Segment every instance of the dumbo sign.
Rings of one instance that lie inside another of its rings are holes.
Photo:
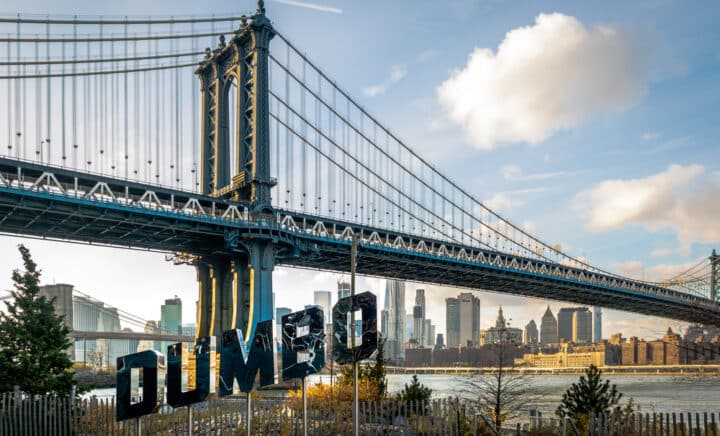
[[[177,343],[169,346],[167,350],[167,374],[164,378],[166,356],[155,350],[148,350],[117,358],[117,421],[155,413],[162,403],[165,378],[167,403],[173,407],[180,407],[203,401],[216,389],[215,374],[215,360],[216,346],[220,356],[219,396],[231,395],[236,381],[241,392],[250,392],[256,388],[278,383],[278,375],[273,333],[273,320],[266,320],[257,324],[253,338],[247,346],[241,330],[224,331],[218,342],[215,337],[199,337],[192,350],[196,364],[195,372],[196,386],[194,390],[182,392],[182,354],[189,351],[187,344]],[[283,316],[281,322],[282,348],[282,377],[284,381],[302,377],[319,372],[325,365],[325,339],[323,310],[318,307],[311,307],[305,310]],[[333,361],[342,364],[349,363],[370,357],[377,348],[377,337],[376,296],[369,291],[354,296],[340,299],[333,309]],[[350,348],[348,319],[351,311],[362,312],[362,339],[355,348]],[[140,378],[142,378],[142,393],[140,401],[133,403],[133,399],[138,397]],[[143,375],[134,378],[132,373],[141,369]],[[259,372],[259,383],[254,383]]]

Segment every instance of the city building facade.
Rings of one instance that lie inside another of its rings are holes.
[[[549,304],[541,320],[540,339],[541,344],[546,345],[554,344],[558,343],[558,326],[557,321],[551,310]]]
[[[534,321],[534,320],[530,320],[530,322],[525,326],[524,331],[524,344],[530,344],[539,343],[538,330],[536,323]]]

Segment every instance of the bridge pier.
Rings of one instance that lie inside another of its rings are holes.
[[[197,312],[198,325],[195,337],[208,336],[220,336],[224,330],[241,329],[247,341],[253,336],[255,327],[258,322],[273,318],[272,283],[272,274],[275,262],[273,244],[269,241],[254,241],[247,246],[247,251],[228,256],[202,256],[197,261],[196,268],[199,294]]]

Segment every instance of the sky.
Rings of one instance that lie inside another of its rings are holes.
[[[718,109],[720,90],[719,6],[713,2],[647,1],[621,2],[464,0],[432,1],[267,0],[267,12],[277,28],[402,139],[489,206],[550,244],[560,244],[569,254],[587,258],[592,264],[641,279],[659,280],[689,268],[720,246],[720,165]],[[193,267],[171,265],[162,254],[0,236],[0,289],[10,289],[10,272],[21,264],[15,245],[25,242],[43,270],[44,283],[71,283],[83,292],[145,319],[159,319],[162,300],[178,295],[183,299],[183,321],[193,322],[197,287]],[[255,2],[128,1],[96,2],[85,1],[5,0],[0,8],[1,14],[32,13],[46,14],[221,15],[253,12]],[[314,290],[334,290],[342,275],[316,271],[277,268],[274,277],[277,304],[297,309],[312,303]],[[500,303],[513,326],[522,327],[532,318],[538,323],[547,304],[555,311],[568,304],[474,291],[481,300],[481,327],[492,325]],[[655,338],[669,326],[679,329],[688,324],[605,309],[603,333]],[[465,290],[407,283],[406,299],[410,313],[416,287],[426,288],[429,315],[441,333],[445,330],[445,299]],[[383,305],[384,280],[361,277],[358,289],[376,292]]]

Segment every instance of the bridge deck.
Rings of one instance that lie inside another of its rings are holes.
[[[706,298],[602,273],[463,245],[452,241],[435,239],[356,224],[330,220],[288,211],[277,211],[276,215],[249,215],[243,204],[181,191],[0,158],[0,232],[171,252],[181,251],[199,255],[228,254],[242,250],[241,240],[254,238],[273,239],[283,249],[278,254],[278,264],[349,273],[350,234],[360,235],[358,273],[368,275],[586,304],[712,325],[720,325],[720,305]]]

